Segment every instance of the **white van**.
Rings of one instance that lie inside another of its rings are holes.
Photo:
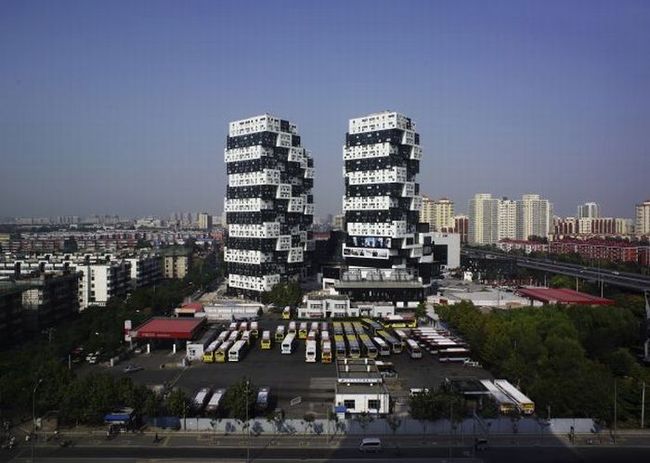
[[[364,438],[361,442],[359,447],[359,451],[366,453],[376,453],[381,452],[382,448],[381,440],[378,438]]]

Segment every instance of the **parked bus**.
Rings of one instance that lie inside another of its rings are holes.
[[[309,332],[307,336],[307,340],[313,340],[315,341],[317,337],[317,331],[312,331],[314,330],[310,331]]]
[[[214,354],[217,349],[221,343],[222,342],[218,339],[214,341],[205,349],[203,356],[203,362],[207,363],[211,363],[214,362]]]
[[[258,323],[257,321],[253,321],[250,326],[251,336],[257,338],[259,335],[259,328]]]
[[[272,343],[271,338],[270,331],[267,330],[263,331],[262,336],[260,343],[260,347],[264,350],[268,350],[272,348]]]
[[[229,336],[228,339],[231,343],[233,343],[238,340],[240,332],[238,331],[232,331]]]
[[[323,341],[321,349],[321,362],[324,363],[331,363],[332,361],[332,357],[331,342],[329,341]]]
[[[220,342],[223,342],[227,340],[229,335],[230,335],[230,331],[226,330],[225,330],[221,332],[217,338]]]
[[[399,329],[395,329],[394,331],[395,335],[396,338],[402,342],[403,347],[406,347],[407,340],[409,339],[407,335],[404,331]]]
[[[391,336],[386,330],[382,330],[377,333],[390,347],[392,352],[398,354],[402,352],[402,342]]]
[[[298,334],[298,338],[302,340],[307,338],[308,331],[307,324],[306,322],[301,322],[299,326]]]
[[[306,348],[305,361],[308,363],[312,363],[316,362],[317,351],[317,344],[315,339],[311,339],[306,341]]]
[[[498,388],[514,401],[517,407],[523,414],[530,415],[534,413],[535,409],[534,402],[508,381],[502,379],[493,380],[495,385]]]
[[[214,414],[218,411],[226,391],[225,389],[216,389],[209,401],[206,407],[206,413]]]
[[[211,390],[210,388],[202,388],[196,393],[192,401],[192,407],[197,413],[201,413],[206,405],[206,404],[210,398]]]
[[[321,332],[321,343],[325,342],[326,341],[330,341],[330,339],[329,332],[325,330]]]
[[[378,352],[380,356],[389,356],[391,352],[390,348],[386,342],[381,338],[377,336],[373,338],[373,340],[378,348]]]
[[[310,331],[314,331],[314,332],[318,333],[319,329],[319,323],[317,322],[312,322],[310,325]]]
[[[352,358],[360,358],[361,356],[361,352],[358,341],[357,342],[356,336],[352,335],[353,336],[347,336],[346,334],[347,338],[349,351],[349,356]]]
[[[247,346],[251,346],[250,345],[252,341],[252,332],[249,330],[243,331],[241,339],[246,342]]]
[[[227,340],[219,346],[219,347],[215,352],[214,357],[214,361],[218,363],[223,363],[227,361],[228,357],[228,352],[234,343],[235,342]]]
[[[235,322],[231,322],[229,326],[229,331],[236,331],[238,327],[238,324]]]
[[[450,348],[440,349],[438,352],[438,360],[443,363],[454,362],[463,362],[466,360],[470,359],[470,352],[468,349],[461,347],[457,347],[455,348]]]
[[[376,359],[378,355],[378,351],[376,347],[367,334],[364,333],[359,335],[359,337],[361,344],[362,354],[366,357],[372,359]]]
[[[415,341],[411,339],[407,339],[406,342],[406,349],[412,359],[418,359],[422,358],[422,351],[416,341]]]
[[[291,317],[291,311],[290,306],[286,306],[283,310],[282,315],[282,319],[287,320],[289,320]]]
[[[321,332],[328,331],[328,323],[326,322],[321,322],[320,327]]]
[[[281,343],[283,340],[285,336],[285,326],[281,325],[278,325],[275,332],[275,341]]]
[[[296,334],[297,332],[296,323],[295,321],[291,321],[289,324],[288,330],[288,334]]]
[[[282,342],[281,349],[281,354],[292,354],[294,345],[295,343],[295,334],[293,333],[288,333]]]
[[[398,315],[389,315],[381,321],[382,325],[386,328],[416,328],[417,326],[415,317],[409,317]]]
[[[363,320],[362,318],[362,323],[372,336],[377,336],[377,333],[383,329],[382,325],[375,321],[368,318],[364,318]]]
[[[228,352],[228,362],[237,362],[241,360],[245,354],[247,347],[247,343],[243,339],[235,342],[233,346]]]
[[[241,332],[248,330],[248,322],[244,321],[242,321],[239,325],[238,330]]]
[[[258,391],[257,397],[256,399],[255,408],[257,412],[263,412],[267,410],[269,406],[270,396],[270,387],[266,386],[262,386]]]
[[[517,407],[515,401],[507,395],[500,389],[490,380],[480,380],[481,384],[485,387],[490,395],[495,401],[499,408],[500,413],[504,414],[508,414],[516,410]]]

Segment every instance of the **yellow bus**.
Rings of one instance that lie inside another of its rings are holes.
[[[262,332],[262,337],[260,342],[261,346],[261,349],[266,350],[268,350],[272,348],[272,343],[270,333],[270,331],[266,330]]]
[[[299,327],[298,334],[298,338],[302,340],[307,339],[308,331],[307,323],[306,322],[302,322]]]
[[[287,320],[289,320],[291,317],[291,310],[289,306],[286,306],[283,310],[282,315],[282,319]]]
[[[285,334],[285,326],[283,325],[278,325],[275,332],[275,341],[280,343],[284,340]]]
[[[214,361],[218,363],[224,363],[227,362],[228,352],[233,344],[234,343],[230,341],[226,341],[221,344],[214,354]]]

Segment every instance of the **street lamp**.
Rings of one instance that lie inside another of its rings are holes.
[[[31,460],[33,463],[35,458],[34,453],[34,442],[36,435],[35,430],[36,432],[35,411],[35,399],[37,390],[40,385],[43,381],[43,380],[39,378],[36,383],[33,389],[32,400],[32,427],[31,440],[30,438],[31,444]]]

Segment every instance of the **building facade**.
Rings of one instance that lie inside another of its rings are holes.
[[[650,236],[650,199],[640,204],[637,204],[635,210],[635,234],[638,236]]]
[[[577,206],[577,219],[588,218],[593,219],[601,217],[600,208],[599,204],[592,202],[587,202]]]
[[[454,202],[447,198],[442,198],[438,200],[434,200],[427,196],[422,196],[422,208],[420,212],[420,223],[429,223],[429,231],[452,231],[454,224]]]
[[[499,240],[506,239],[515,239],[517,236],[517,202],[515,201],[504,198],[498,201],[498,230],[497,234]]]
[[[365,280],[364,269],[374,270],[368,274],[378,274],[375,270],[380,270],[386,282],[392,281],[391,270],[399,270],[400,275],[416,280],[420,287],[430,285],[433,263],[430,235],[418,227],[422,200],[416,178],[422,153],[419,136],[411,119],[399,113],[387,111],[356,118],[350,120],[345,144],[343,148],[345,191],[343,199],[346,238],[342,248],[342,255],[346,266]]]
[[[199,229],[206,230],[211,230],[213,226],[213,219],[212,215],[207,213],[208,212],[200,212],[197,216],[197,224]]]
[[[228,179],[225,207],[228,235],[223,255],[227,266],[228,289],[232,293],[255,298],[282,281],[298,280],[309,272],[310,254],[313,249],[311,234],[314,209],[312,190],[314,173],[313,159],[307,150],[302,146],[297,127],[289,121],[266,114],[247,119],[231,122],[225,151]]]
[[[499,231],[499,199],[493,198],[491,194],[487,193],[480,193],[475,195],[469,202],[469,224],[468,243],[475,245],[489,245],[498,242],[499,238],[498,229]]]
[[[530,236],[547,237],[552,230],[553,206],[549,201],[536,194],[524,194],[521,200],[517,201],[517,228],[518,230],[517,237],[522,240],[527,240]]]

